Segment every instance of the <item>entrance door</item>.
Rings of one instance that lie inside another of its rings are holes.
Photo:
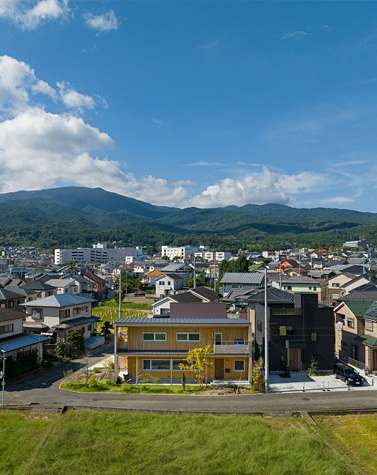
[[[295,349],[291,349],[289,350],[290,362],[290,370],[293,371],[298,371],[299,369],[299,350]]]
[[[215,379],[223,379],[224,377],[224,359],[217,359],[216,357],[215,362]]]

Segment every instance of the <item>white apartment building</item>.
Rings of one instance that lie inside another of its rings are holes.
[[[221,261],[230,259],[230,258],[232,254],[231,252],[215,251],[209,251],[205,252],[199,252],[195,253],[195,257],[200,257],[205,260],[209,262],[221,262]]]
[[[161,255],[162,257],[167,256],[170,261],[176,257],[181,259],[185,259],[189,256],[193,256],[197,253],[202,253],[210,250],[210,246],[202,246],[198,247],[192,246],[183,246],[179,247],[167,246],[162,246],[162,250]]]
[[[60,265],[72,261],[77,263],[100,264],[105,264],[109,262],[115,262],[124,263],[128,257],[135,258],[141,254],[142,254],[142,247],[130,248],[108,248],[106,243],[97,243],[91,248],[63,249],[55,249],[55,264]]]

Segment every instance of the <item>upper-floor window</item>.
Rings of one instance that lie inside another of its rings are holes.
[[[347,318],[347,326],[351,328],[355,328],[354,319],[352,318]]]
[[[338,283],[332,283],[332,287],[337,288],[341,287],[340,286],[340,284]]]
[[[6,325],[0,326],[0,335],[13,332],[14,327],[13,324],[10,324]]]
[[[261,332],[262,330],[262,323],[261,321],[257,321],[257,330]]]
[[[242,289],[243,288],[243,284],[231,284],[231,288],[237,289],[238,288]]]
[[[70,310],[68,309],[66,310],[61,310],[59,311],[59,315],[60,319],[62,319],[69,318],[70,316]]]
[[[177,333],[176,335],[177,341],[195,341],[199,342],[200,340],[200,333]]]
[[[146,333],[147,332],[143,333],[143,341],[166,341],[166,333],[152,333],[154,332]]]
[[[12,300],[8,302],[8,308],[13,308],[14,306],[14,301]]]
[[[33,308],[32,311],[32,315],[33,319],[41,319],[43,315],[43,310],[41,309]]]
[[[165,281],[161,281],[160,280],[159,285],[165,285]]]
[[[372,333],[373,329],[373,321],[369,320],[366,319],[365,322],[365,330],[367,331],[371,331]]]

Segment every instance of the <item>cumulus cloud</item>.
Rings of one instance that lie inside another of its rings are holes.
[[[73,108],[78,110],[82,112],[84,108],[89,109],[94,109],[96,105],[95,100],[90,96],[81,94],[76,91],[70,87],[69,83],[64,82],[58,83],[57,81],[57,85],[60,90],[60,96],[64,104],[69,108]]]
[[[41,93],[50,96],[54,101],[57,97],[56,91],[45,82],[37,78],[33,69],[26,63],[5,55],[0,57],[0,111],[6,108],[17,109],[25,107],[28,103],[30,99],[30,93],[34,94]]]
[[[240,178],[226,178],[212,185],[193,198],[186,189],[197,184],[187,179],[169,183],[165,179],[147,175],[138,178],[132,173],[125,173],[120,163],[107,157],[106,150],[114,145],[112,137],[89,124],[84,119],[66,111],[74,108],[76,113],[95,106],[94,98],[75,92],[68,83],[57,83],[58,91],[39,78],[28,64],[3,55],[0,59],[0,149],[0,192],[9,192],[24,189],[31,190],[71,184],[101,188],[158,205],[177,206],[219,207],[232,204],[241,205],[248,203],[289,203],[293,196],[322,189],[326,182],[326,175],[306,172],[291,175],[272,172],[266,167],[259,171],[248,171]],[[46,96],[56,101],[57,105],[64,107],[62,113],[46,111],[47,106],[36,101]],[[221,162],[196,162],[190,166],[220,166]]]
[[[204,191],[189,200],[189,205],[205,208],[210,207],[219,207],[226,206],[231,204],[239,206],[249,203],[257,204],[274,203],[281,203],[286,204],[290,202],[290,195],[305,192],[313,191],[318,189],[323,186],[326,176],[324,175],[307,172],[300,173],[295,175],[281,175],[264,168],[262,172],[251,173],[240,179],[227,178],[213,185],[208,186]]]
[[[36,28],[44,22],[61,18],[67,17],[70,11],[68,4],[68,0],[41,0],[36,2],[31,0],[0,0],[0,18],[6,20],[10,21],[15,24],[26,30],[31,30]]]
[[[100,15],[96,15],[91,13],[86,13],[84,16],[85,24],[90,28],[95,30],[100,33],[103,32],[108,32],[112,30],[117,30],[119,26],[119,22],[113,10],[109,10],[109,11]]]

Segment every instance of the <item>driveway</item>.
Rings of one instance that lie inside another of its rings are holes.
[[[277,375],[270,375],[270,389],[272,393],[277,393],[314,392],[319,392],[324,391],[328,392],[339,391],[355,391],[376,390],[376,387],[369,385],[367,381],[361,386],[353,386],[349,388],[343,381],[335,378],[333,374],[329,374],[325,376],[314,376],[308,377],[305,372],[301,371],[296,373],[291,373],[291,378],[284,378]]]

